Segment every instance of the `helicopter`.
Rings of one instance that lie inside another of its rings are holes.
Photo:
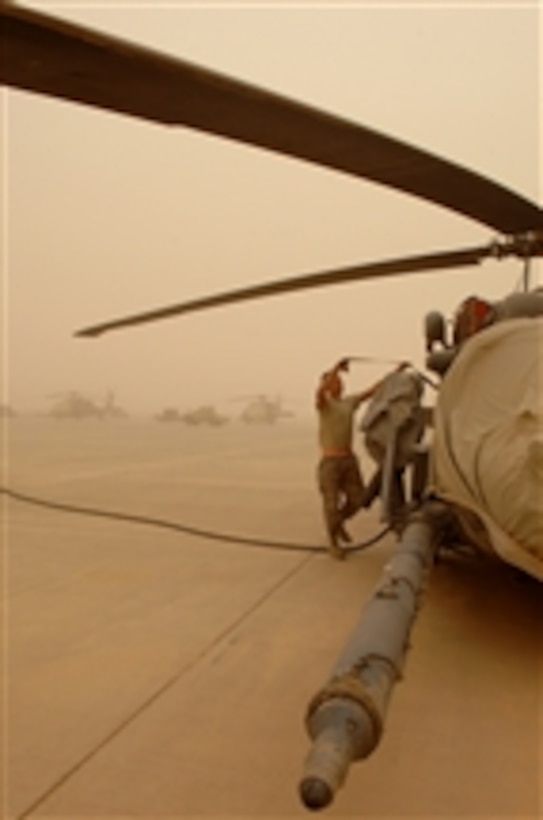
[[[75,390],[54,394],[51,398],[57,399],[50,409],[48,415],[57,419],[65,419],[102,418],[103,410],[99,405],[87,396]]]
[[[543,313],[540,292],[528,290],[528,275],[524,297],[490,305],[481,323],[476,301],[461,308],[453,340],[447,338],[440,316],[427,316],[426,331],[429,364],[442,378],[434,415],[435,434],[429,451],[422,447],[416,396],[398,427],[391,411],[396,399],[381,397],[384,408],[375,416],[385,420],[385,445],[380,461],[376,491],[382,501],[386,521],[398,527],[399,548],[355,636],[330,679],[309,706],[307,724],[314,743],[299,791],[309,809],[329,805],[354,759],[366,757],[378,744],[391,691],[397,677],[428,570],[438,548],[450,542],[468,543],[541,580],[542,555],[536,548],[541,528],[540,511],[525,515],[518,497],[512,518],[533,522],[527,549],[495,516],[500,501],[488,508],[488,488],[479,486],[479,497],[474,497],[476,482],[490,474],[489,458],[497,460],[500,424],[509,422],[510,414],[496,420],[494,429],[477,430],[463,442],[458,456],[454,448],[474,411],[464,393],[462,413],[456,410],[464,385],[488,385],[487,400],[476,407],[476,418],[485,422],[488,406],[501,389],[497,375],[508,354],[508,371],[521,361],[515,393],[527,385],[536,365]],[[77,336],[94,337],[110,331],[219,306],[347,282],[480,264],[484,259],[518,257],[528,269],[531,258],[543,255],[543,214],[539,206],[483,177],[373,131],[195,67],[59,21],[38,13],[4,4],[1,13],[5,55],[1,80],[8,85],[162,122],[177,123],[283,153],[403,191],[473,219],[504,237],[478,246],[332,270],[214,295],[85,328]],[[528,389],[519,424],[530,462],[522,462],[515,450],[511,458],[520,475],[541,470],[541,410],[538,396]],[[417,472],[413,498],[397,497],[398,471],[410,466]],[[482,437],[489,441],[495,438],[490,454],[473,451]],[[417,430],[414,443],[404,446],[404,432],[413,423]],[[528,504],[537,499],[537,487],[528,489]],[[488,378],[490,358],[494,377]],[[366,432],[375,432],[370,419]]]
[[[190,426],[198,426],[202,425],[207,426],[218,427],[226,424],[229,420],[227,416],[221,415],[213,405],[202,405],[191,410],[186,411],[182,413],[175,407],[167,407],[155,416],[156,420],[163,422],[182,422]]]
[[[284,409],[281,396],[270,396],[263,394],[258,394],[250,397],[248,403],[240,415],[240,419],[247,424],[273,424],[283,418],[291,418],[294,412]]]
[[[180,415],[179,419],[186,424],[193,426],[205,425],[215,427],[220,427],[228,422],[228,418],[220,414],[213,405],[203,405],[192,410],[186,412]]]
[[[113,391],[108,391],[102,403],[95,401],[86,395],[76,390],[72,390],[54,394],[51,398],[57,399],[47,414],[56,419],[72,419],[97,418],[101,420],[108,419],[124,419],[128,415],[125,409],[117,405]]]

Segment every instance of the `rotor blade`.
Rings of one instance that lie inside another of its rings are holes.
[[[115,329],[147,323],[184,314],[205,310],[210,308],[331,285],[351,283],[372,278],[474,265],[493,253],[493,247],[488,245],[454,252],[443,252],[322,272],[276,281],[202,298],[136,315],[107,322],[80,330],[75,335],[79,337],[94,337]]]
[[[33,10],[2,4],[0,8],[1,41],[0,82],[14,87],[169,124],[179,124],[291,156],[373,181],[419,197],[457,212],[506,234],[535,230],[543,225],[543,213],[538,206],[502,186],[459,166],[359,125],[222,75],[82,26],[71,24]]]
[[[366,355],[362,356],[349,356],[345,357],[350,362],[366,363],[391,364],[389,365],[399,364],[404,360],[400,359],[390,359],[379,357]]]

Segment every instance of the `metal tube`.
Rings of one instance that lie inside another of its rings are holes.
[[[369,756],[377,746],[381,737],[388,704],[395,683],[400,679],[412,626],[418,612],[427,574],[433,560],[437,530],[436,509],[429,506],[410,517],[395,551],[327,683],[309,703],[305,725],[314,743],[307,757],[299,789],[301,798],[307,808],[320,809],[330,804],[346,777],[352,761]]]

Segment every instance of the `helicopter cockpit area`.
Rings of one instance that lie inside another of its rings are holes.
[[[448,338],[446,319],[439,311],[430,311],[425,317],[426,368],[431,371],[444,376],[463,344],[475,334],[499,322],[514,319],[543,317],[543,288],[514,292],[495,302],[490,302],[477,296],[467,297],[458,307],[452,320],[452,338]]]

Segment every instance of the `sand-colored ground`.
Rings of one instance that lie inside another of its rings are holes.
[[[47,510],[2,498],[4,562],[4,777],[6,818],[175,817],[300,817],[306,815],[296,794],[308,742],[302,722],[307,702],[325,682],[393,546],[391,539],[340,564],[321,554],[276,551],[222,543],[157,528]],[[542,663],[541,586],[504,567],[458,560],[437,566],[415,633],[404,680],[395,691],[383,742],[371,760],[356,765],[326,816],[374,818],[535,818],[543,816]],[[320,508],[314,485],[314,429],[290,421],[269,428],[234,425],[213,429],[145,421],[77,422],[16,418],[6,427],[7,477],[11,488],[50,500],[172,520],[208,529],[311,544],[322,543]],[[352,529],[362,539],[380,528],[376,514],[361,513]]]

